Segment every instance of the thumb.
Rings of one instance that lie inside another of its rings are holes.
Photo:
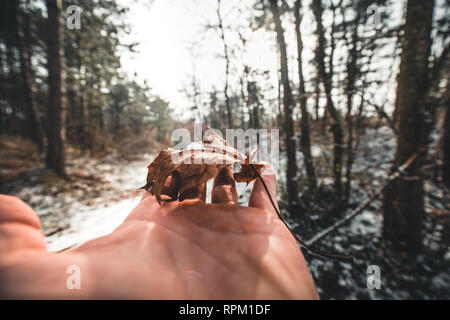
[[[254,184],[249,200],[249,207],[253,207],[267,210],[272,213],[277,214],[267,193],[261,180],[259,178],[255,180]],[[278,205],[276,198],[276,176],[270,164],[266,163],[264,167],[261,176],[265,183],[272,199],[277,209],[279,210]]]
[[[0,254],[10,253],[19,250],[46,250],[45,237],[41,230],[41,223],[36,213],[26,204],[21,200],[19,198],[7,195],[0,195]]]

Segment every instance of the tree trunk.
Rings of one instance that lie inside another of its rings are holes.
[[[225,100],[225,104],[227,112],[228,127],[231,129],[233,126],[232,112],[230,99],[228,94],[229,80],[229,76],[230,60],[228,51],[228,47],[226,42],[224,28],[223,26],[221,12],[220,13],[221,0],[218,0],[217,10],[217,14],[219,22],[219,27],[221,34],[221,38],[223,43],[224,51],[224,56],[226,65],[225,76],[225,85],[224,90]]]
[[[79,114],[80,118],[79,127],[79,131],[81,139],[81,143],[82,153],[86,153],[89,148],[90,140],[90,134],[88,118],[88,114],[87,110],[86,105],[85,93],[81,84],[80,83],[79,102],[79,108],[80,106]]]
[[[294,9],[295,21],[295,28],[297,43],[297,57],[299,80],[299,100],[301,112],[301,120],[300,124],[301,130],[301,136],[300,143],[302,152],[304,156],[304,162],[308,180],[308,189],[313,190],[317,187],[315,171],[311,151],[309,123],[309,115],[307,109],[307,98],[305,93],[305,89],[303,73],[302,59],[303,45],[300,28],[302,17],[300,12],[301,8],[301,0],[296,0]]]
[[[246,74],[247,66],[244,66],[244,71],[243,76],[242,74],[239,81],[240,83],[240,93],[241,97],[240,98],[240,102],[242,106],[246,105],[248,108],[248,101],[245,94],[245,88],[244,79],[248,79],[247,78]],[[241,127],[245,129],[245,128],[250,127],[245,124],[245,108],[243,107],[241,108],[240,109],[240,113]]]
[[[277,70],[277,104],[278,110],[276,118],[277,118],[277,127],[280,128],[281,131],[282,129],[283,124],[282,119],[282,107],[281,88],[282,86],[281,81],[280,70]]]
[[[289,207],[291,211],[296,209],[298,202],[297,167],[296,158],[296,144],[293,119],[293,114],[294,102],[289,79],[286,46],[277,3],[277,0],[270,0],[270,7],[275,25],[280,56],[281,76],[281,82],[283,86],[284,123],[285,131],[285,140],[287,156],[287,165],[286,176]]]
[[[346,89],[347,111],[347,151],[346,174],[346,179],[344,193],[344,198],[345,204],[348,204],[350,198],[351,188],[351,173],[354,159],[353,140],[353,121],[352,117],[353,103],[353,98],[355,91],[355,84],[358,74],[358,63],[357,65],[358,54],[357,49],[358,37],[359,9],[355,19],[356,23],[353,27],[353,31],[351,43],[348,45],[349,49],[347,65],[347,80]]]
[[[319,104],[320,100],[320,93],[319,95],[320,89],[320,83],[319,76],[317,75],[314,80],[314,88],[315,94],[314,105],[315,117],[315,121],[317,124],[317,128],[319,125],[320,117],[319,112],[319,108],[320,108]]]
[[[334,187],[337,198],[340,200],[342,195],[342,165],[343,143],[343,130],[339,111],[335,108],[331,93],[332,87],[332,73],[326,71],[325,64],[325,38],[324,29],[322,23],[322,19],[323,9],[321,0],[313,0],[313,11],[316,19],[318,40],[315,57],[318,69],[318,73],[324,86],[327,102],[326,110],[330,116],[331,130],[333,134],[333,152],[334,156],[333,163]]]
[[[62,6],[61,0],[47,0],[48,20],[48,36],[49,40],[48,47],[49,92],[49,117],[48,144],[46,162],[48,168],[54,171],[61,176],[65,176],[65,153],[64,146],[66,137],[65,133],[65,90],[63,76],[63,57],[62,34],[61,14]]]
[[[14,3],[13,9],[16,26],[16,30],[17,44],[20,57],[21,67],[21,74],[23,89],[23,96],[28,126],[29,134],[36,144],[39,152],[44,152],[44,136],[37,106],[34,101],[33,95],[35,91],[34,83],[32,78],[31,61],[31,55],[29,45],[25,39],[24,28],[29,28],[29,24],[24,24],[21,15],[19,6],[20,2],[18,1],[13,1]]]
[[[415,251],[422,246],[423,196],[423,182],[420,170],[421,165],[426,152],[424,148],[426,141],[423,117],[426,110],[425,101],[428,73],[428,62],[431,42],[430,35],[432,20],[434,1],[409,0],[407,6],[405,32],[402,47],[400,70],[398,81],[396,105],[397,115],[397,129],[398,133],[396,153],[393,165],[395,169],[417,152],[419,156],[409,169],[409,176],[398,178],[384,193],[384,220],[383,229],[385,236],[393,240],[393,244]]]

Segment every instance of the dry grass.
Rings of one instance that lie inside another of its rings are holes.
[[[42,157],[38,154],[36,146],[30,141],[19,137],[2,135],[0,139],[0,185],[15,179],[20,176],[25,172],[42,167]]]

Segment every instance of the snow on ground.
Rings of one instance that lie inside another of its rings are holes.
[[[49,188],[45,184],[39,183],[40,175],[35,175],[31,177],[37,180],[37,184],[21,188],[13,193],[31,206],[37,213],[41,220],[44,233],[50,235],[46,237],[48,251],[58,251],[110,233],[120,224],[138,203],[142,192],[137,190],[144,185],[147,171],[146,167],[154,157],[146,154],[140,159],[128,162],[111,157],[99,160],[81,157],[67,161],[69,174],[77,174],[88,178],[67,182],[69,187],[61,186],[61,182]]]
[[[426,213],[424,227],[424,251],[416,256],[411,256],[404,252],[394,252],[382,236],[382,205],[380,200],[373,202],[368,208],[349,222],[314,245],[326,252],[353,255],[355,263],[336,262],[315,256],[303,250],[320,295],[323,299],[450,299],[450,249],[445,243],[444,229],[450,226]],[[353,176],[351,198],[351,208],[337,217],[335,213],[321,213],[309,212],[299,220],[295,216],[289,217],[298,222],[297,234],[304,239],[309,239],[315,234],[339,220],[354,207],[364,201],[375,191],[384,184],[393,160],[396,142],[395,136],[389,127],[385,126],[377,129],[367,129],[361,139],[352,172]],[[427,179],[424,184],[425,194],[425,211],[430,212],[433,208],[443,211],[448,202],[449,191]],[[378,265],[381,271],[381,290],[371,290],[367,288],[367,268],[371,265]],[[322,153],[329,152],[328,157],[332,159],[330,148],[322,148]]]
[[[96,238],[109,234],[123,222],[127,216],[139,202],[140,197],[131,197],[133,198],[123,200],[108,206],[95,206],[83,208],[85,211],[78,212],[69,218],[70,227],[46,238],[48,251],[59,251],[69,247],[75,246]]]

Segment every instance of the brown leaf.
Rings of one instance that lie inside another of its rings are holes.
[[[161,203],[161,194],[164,183],[169,175],[174,172],[178,173],[180,180],[180,185],[179,194],[183,193],[185,190],[196,187],[209,180],[216,177],[219,172],[228,165],[244,162],[244,157],[239,151],[232,147],[213,130],[207,130],[202,142],[197,149],[189,149],[177,150],[170,148],[161,151],[148,167],[147,184],[142,188],[155,195],[156,199]]]
[[[254,180],[258,178],[258,176],[253,169],[250,164],[242,164],[241,167],[240,171],[236,173],[234,173],[234,179],[238,182],[245,182],[248,184]],[[261,169],[265,166],[262,164],[253,164],[254,167],[259,174],[261,174]]]
[[[248,184],[247,185],[252,181],[258,178],[258,174],[259,174],[260,176],[261,172],[261,168],[265,168],[263,164],[253,164],[254,170],[251,165],[250,164],[251,160],[257,152],[258,150],[256,149],[251,152],[246,158],[244,164],[241,165],[241,168],[239,172],[235,173],[234,174],[234,179],[238,182],[245,182]],[[258,173],[255,172],[255,168]]]

